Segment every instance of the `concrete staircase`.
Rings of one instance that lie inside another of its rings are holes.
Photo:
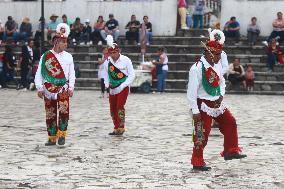
[[[188,79],[188,72],[190,68],[194,63],[196,56],[200,56],[203,50],[199,42],[207,39],[199,36],[202,35],[207,36],[208,34],[207,30],[180,30],[175,37],[161,37],[157,36],[153,38],[153,42],[151,46],[147,47],[147,53],[145,57],[146,60],[152,60],[157,58],[156,52],[159,47],[163,46],[166,48],[169,61],[169,70],[167,82],[167,92],[185,92]],[[256,75],[255,86],[255,90],[248,93],[257,94],[284,94],[284,65],[275,65],[275,72],[271,73],[267,72],[266,63],[266,57],[263,45],[261,43],[262,38],[258,41],[256,46],[252,47],[248,46],[245,38],[241,38],[241,44],[235,45],[233,41],[227,40],[226,45],[224,49],[228,56],[229,62],[231,62],[234,57],[238,57],[243,65],[252,65]],[[94,46],[78,46],[70,48],[67,50],[73,54],[74,62],[79,65],[81,75],[76,81],[76,88],[83,90],[98,90],[100,85],[97,78],[98,68],[97,60],[98,56],[102,51],[102,47],[96,45]],[[125,44],[125,38],[121,36],[119,43],[122,49],[122,53],[128,56],[133,62],[134,66],[138,66],[141,61],[140,47],[133,45],[129,45]],[[227,91],[230,93],[237,93],[246,94],[246,91]],[[20,47],[15,46],[15,51],[18,56],[20,53]],[[156,86],[156,83],[154,82],[153,90]],[[3,51],[3,46],[1,46],[0,51]]]

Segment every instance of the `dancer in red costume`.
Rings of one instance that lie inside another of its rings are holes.
[[[191,67],[189,75],[189,79],[187,95],[193,116],[194,126],[195,130],[194,131],[193,140],[194,144],[191,162],[194,170],[209,171],[211,168],[206,165],[203,158],[203,152],[208,140],[208,138],[211,128],[211,124],[213,119],[218,122],[220,131],[224,136],[224,151],[221,153],[225,160],[240,159],[246,157],[246,155],[240,153],[241,151],[238,145],[237,126],[235,119],[227,107],[223,104],[223,97],[225,93],[225,80],[222,73],[222,66],[220,62],[223,46],[225,39],[223,32],[219,30],[209,30],[210,34],[210,38],[208,42],[203,45],[205,48],[204,54],[198,62]]]
[[[62,23],[57,26],[56,33],[52,40],[54,44],[53,49],[44,53],[41,58],[38,69],[35,76],[35,82],[39,97],[44,99],[45,104],[46,116],[46,122],[48,134],[48,141],[44,145],[49,146],[56,145],[56,140],[58,143],[58,145],[65,145],[65,138],[67,134],[67,130],[69,117],[69,97],[72,97],[73,95],[75,80],[75,72],[74,67],[73,58],[71,54],[65,51],[67,47],[67,39],[70,32],[70,29],[68,25],[64,23]]]
[[[127,57],[121,54],[120,55],[120,50],[117,44],[113,43],[113,39],[111,35],[108,35],[106,39],[108,47],[108,52],[109,56],[107,60],[106,60],[104,64],[105,68],[104,80],[106,88],[109,88],[109,96],[110,112],[113,122],[114,126],[114,130],[108,135],[122,135],[125,131],[125,110],[124,106],[126,102],[130,88],[130,85],[133,81],[135,77],[135,72],[131,60]]]

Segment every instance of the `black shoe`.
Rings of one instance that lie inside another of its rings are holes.
[[[60,137],[58,140],[58,145],[64,145],[65,143],[65,137]]]
[[[247,157],[247,155],[243,154],[225,154],[224,156],[224,160],[241,159]]]
[[[211,170],[211,167],[203,166],[193,166],[193,170],[203,171],[207,171]]]
[[[108,134],[110,135],[120,135],[116,132],[114,131],[110,133]]]
[[[49,140],[45,143],[45,146],[49,146],[56,145],[56,142],[53,142]]]

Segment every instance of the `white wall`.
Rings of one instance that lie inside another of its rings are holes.
[[[223,27],[225,23],[229,20],[231,16],[236,16],[238,22],[239,20],[241,27],[241,32],[242,36],[247,34],[246,30],[251,18],[253,16],[257,17],[257,21],[261,28],[261,35],[264,36],[269,36],[273,28],[272,27],[272,23],[275,18],[276,20],[276,13],[280,11],[284,13],[284,0],[223,0],[222,3],[221,21],[222,27]]]
[[[61,17],[63,13],[66,14],[68,18],[74,20],[78,16],[83,21],[88,17],[91,21],[92,25],[99,15],[103,15],[106,21],[109,13],[113,13],[115,17],[119,22],[121,34],[125,36],[125,26],[130,19],[131,14],[135,14],[137,19],[141,22],[144,15],[149,15],[149,20],[153,26],[153,35],[166,35],[171,36],[176,34],[176,14],[177,16],[176,0],[151,1],[135,2],[100,2],[92,0],[67,0],[63,2],[53,2],[45,0],[45,17],[48,22],[49,20],[49,16],[54,13]],[[20,25],[23,17],[28,16],[35,27],[37,24],[41,14],[41,5],[40,0],[37,2],[0,2],[0,19],[5,23],[9,15],[13,16],[16,21]]]

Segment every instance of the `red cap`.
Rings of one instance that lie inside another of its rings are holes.
[[[206,45],[211,52],[221,52],[223,50],[224,46],[217,41],[207,41],[207,44]]]

